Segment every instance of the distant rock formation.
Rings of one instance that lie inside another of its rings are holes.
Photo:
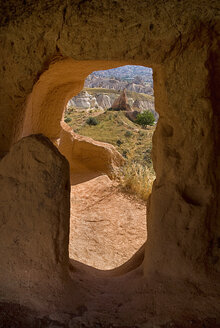
[[[102,88],[115,90],[120,91],[124,89],[125,89],[136,92],[141,93],[152,95],[153,95],[154,91],[153,93],[152,83],[146,82],[138,76],[132,79],[126,80],[127,79],[122,80],[118,78],[114,77],[102,77],[94,75],[90,75],[86,80],[84,86],[84,87],[93,88]]]
[[[102,94],[98,94],[100,95],[96,95],[98,96],[96,97],[98,105],[103,108],[110,108],[112,103],[110,97],[108,95]]]
[[[114,102],[112,106],[112,109],[115,110],[128,111],[132,111],[131,106],[129,105],[126,93],[126,92],[125,88],[120,95]]]
[[[69,107],[72,106],[77,108],[88,109],[91,107],[90,102],[91,98],[89,94],[85,91],[81,91],[80,94],[70,100],[68,105]]]
[[[105,92],[105,90],[102,90],[95,92],[90,91],[90,89],[85,89],[70,100],[67,105],[67,110],[74,108],[79,111],[83,111],[98,110],[103,111],[107,109],[112,108],[116,110],[131,111],[135,111],[142,112],[146,110],[149,110],[154,114],[156,122],[158,119],[158,115],[155,110],[154,103],[154,98],[151,96],[141,95],[138,93],[128,91],[123,91],[120,95],[114,91]],[[124,96],[121,95],[125,92]]]
[[[154,116],[156,121],[158,120],[159,116],[157,112],[155,111],[154,104],[152,102],[145,100],[147,101],[141,100],[136,99],[133,103],[132,107],[134,111],[137,111],[142,112],[146,110],[148,110],[153,113]]]
[[[110,101],[107,101],[105,98],[105,101],[100,101],[94,96],[90,94],[86,91],[81,91],[78,95],[74,97],[70,100],[69,101],[67,105],[67,108],[74,107],[78,109],[79,110],[88,110],[101,107],[104,108],[106,107],[105,104],[106,102],[108,106],[107,107],[111,107],[109,105]]]

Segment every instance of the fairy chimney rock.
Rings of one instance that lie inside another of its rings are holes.
[[[112,109],[115,110],[128,111],[132,111],[131,107],[128,103],[127,95],[126,93],[126,89],[124,89],[121,93],[119,97],[115,100],[112,106]]]

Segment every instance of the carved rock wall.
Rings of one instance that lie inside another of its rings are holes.
[[[219,215],[217,211],[217,202],[216,187],[219,182],[216,178],[217,169],[216,164],[215,132],[213,128],[214,116],[212,104],[210,100],[211,96],[210,83],[210,73],[206,66],[210,50],[208,45],[205,47],[199,36],[182,54],[166,65],[162,72],[155,76],[156,86],[158,81],[161,87],[155,90],[156,104],[161,101],[163,95],[164,104],[162,113],[158,107],[160,116],[153,140],[153,161],[157,176],[149,203],[150,208],[148,226],[149,237],[145,259],[146,271],[156,267],[160,268],[160,272],[164,271],[170,275],[192,277],[204,272],[205,266],[219,271],[219,260],[218,237],[220,233],[219,226]],[[177,91],[177,85],[184,89],[184,98]],[[153,249],[157,256],[148,260]]]
[[[10,0],[2,4],[0,43],[1,50],[0,67],[1,78],[0,91],[1,102],[0,107],[0,150],[2,156],[8,151],[13,143],[23,136],[33,133],[43,133],[54,141],[61,135],[60,121],[66,101],[81,90],[84,79],[91,71],[119,66],[125,64],[139,64],[153,67],[154,73],[155,107],[160,116],[153,141],[153,158],[157,177],[149,204],[148,236],[144,264],[145,274],[160,272],[166,275],[184,276],[190,278],[202,273],[220,270],[219,237],[220,239],[219,210],[220,167],[219,154],[219,101],[217,88],[219,84],[218,29],[217,9],[219,5],[218,1],[198,0],[177,1],[173,0],[163,1],[96,1],[29,1],[25,4]],[[14,165],[14,157],[5,157],[0,166]],[[59,224],[56,220],[55,226],[49,226],[48,234],[57,229]],[[2,267],[8,268],[6,259],[1,258]],[[14,214],[12,207],[7,207],[9,217]],[[69,209],[67,205],[63,213],[65,219]],[[33,207],[32,211],[35,218],[38,209]],[[23,232],[20,227],[18,235],[23,236]],[[3,191],[2,200],[7,195]],[[63,251],[67,251],[65,242]],[[68,64],[69,72],[65,71]]]

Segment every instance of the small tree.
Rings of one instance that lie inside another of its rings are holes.
[[[72,119],[70,117],[66,117],[64,120],[65,123],[68,123],[72,121]]]
[[[87,124],[90,125],[94,125],[94,126],[98,124],[98,122],[96,118],[94,117],[89,117],[86,121]]]
[[[155,118],[153,114],[148,110],[147,110],[143,112],[139,114],[138,114],[136,119],[135,122],[136,123],[144,127],[146,127],[148,125],[153,125],[155,121]]]

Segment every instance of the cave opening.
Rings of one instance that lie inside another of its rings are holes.
[[[150,193],[155,176],[151,157],[152,139],[158,118],[154,103],[153,78],[152,69],[147,67],[134,65],[127,65],[107,70],[95,71],[86,78],[83,88],[78,95],[71,98],[68,102],[63,115],[61,124],[67,124],[76,143],[92,144],[94,147],[92,155],[88,147],[84,147],[84,157],[80,157],[79,151],[76,146],[72,154],[73,165],[71,171],[71,199],[69,253],[70,260],[75,260],[100,270],[110,270],[125,264],[145,243],[147,238],[146,217],[146,202]],[[103,155],[103,150],[109,154]]]

